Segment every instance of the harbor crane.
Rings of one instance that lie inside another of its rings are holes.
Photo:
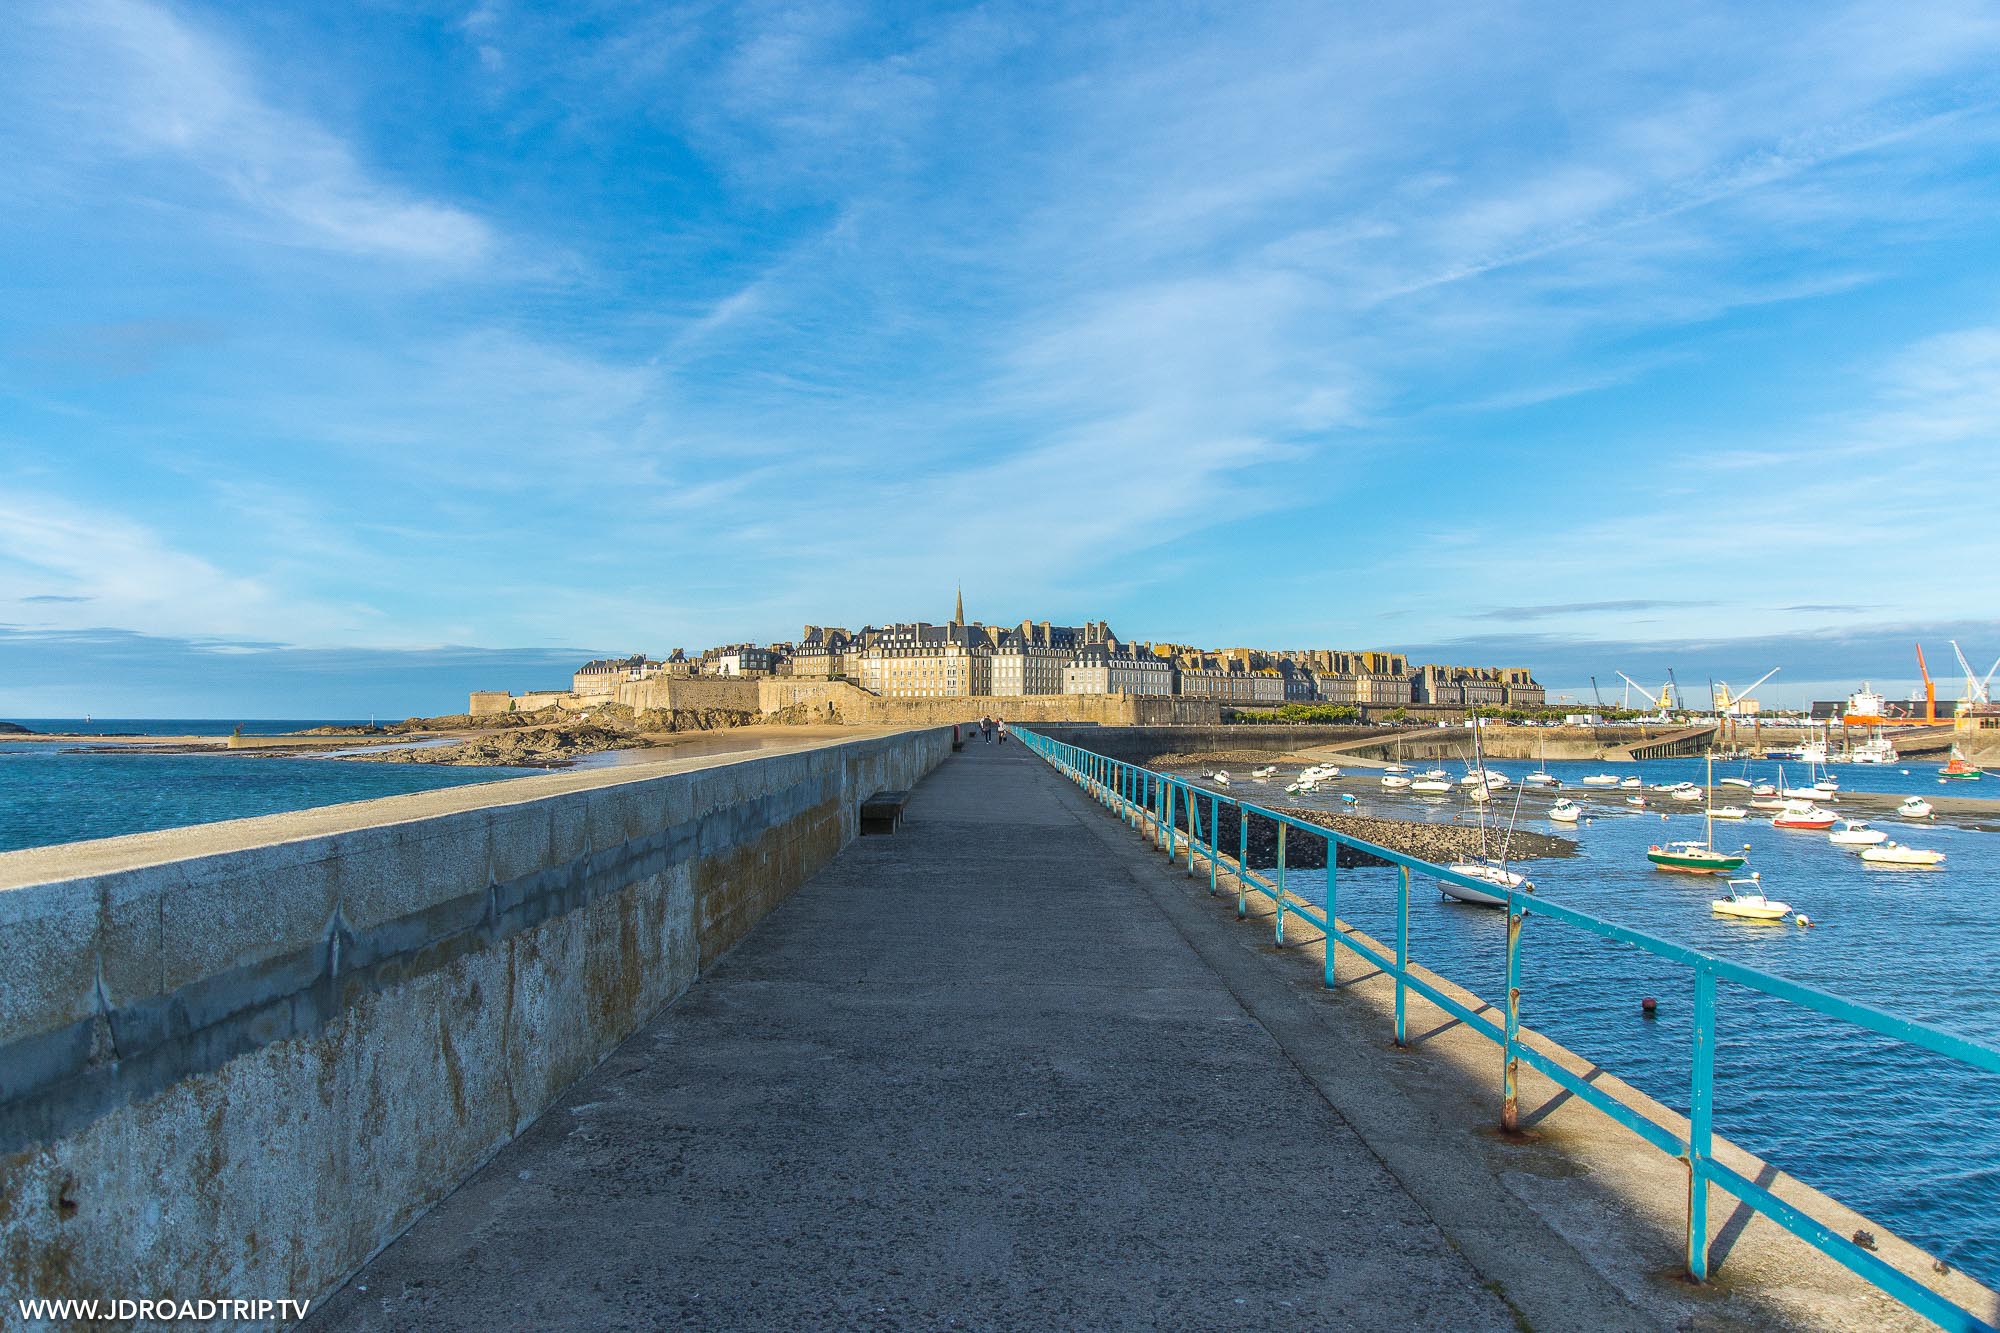
[[[1779,672],[1780,668],[1774,668],[1741,692],[1732,692],[1726,680],[1721,682],[1716,701],[1716,711],[1720,714],[1740,714],[1742,710],[1741,705],[1750,700],[1754,691]]]
[[[2000,671],[2000,659],[1996,659],[1994,666],[1982,677],[1976,677],[1972,666],[1956,641],[1950,642],[1965,677],[1966,682],[1963,708],[1992,704],[1990,683],[1996,671]]]
[[[1662,692],[1662,699],[1661,708],[1663,713],[1674,707],[1679,706],[1679,702],[1683,696],[1672,668],[1668,668],[1668,685]]]
[[[1641,686],[1629,676],[1621,671],[1617,673],[1627,686],[1626,702],[1629,708],[1630,691],[1635,690],[1652,705],[1663,714],[1671,707],[1671,685],[1663,686],[1661,693],[1656,695]]]

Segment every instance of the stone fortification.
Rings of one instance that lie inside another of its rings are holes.
[[[828,682],[776,677],[758,681],[761,710],[768,715],[781,714],[803,721],[921,726],[953,723],[988,715],[1025,725],[1068,722],[1102,725],[1131,726],[1215,723],[1220,719],[1220,705],[1213,700],[1116,694],[1074,695],[971,696],[933,699],[888,699],[845,682]]]
[[[245,1295],[314,1299],[329,1291],[531,1121],[855,836],[858,801],[878,789],[911,787],[950,751],[943,729],[832,743],[752,760],[561,774],[0,856],[0,1293],[55,1298]]]

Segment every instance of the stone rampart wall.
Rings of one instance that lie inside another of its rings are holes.
[[[755,715],[759,710],[759,681],[752,679],[730,679],[711,677],[657,677],[646,681],[627,682],[618,689],[616,700],[638,711],[661,710],[732,711]]]
[[[569,773],[0,856],[0,1298],[161,1296],[313,1299],[327,1293],[536,1117],[855,836],[858,802],[877,789],[910,787],[949,753],[950,732],[934,728],[666,774],[644,768]]]
[[[1061,722],[1124,726],[1217,723],[1221,713],[1216,701],[1154,696],[1091,695],[970,696],[934,699],[886,699],[843,681],[823,682],[776,676],[759,682],[761,710],[767,715],[790,709],[807,719],[852,724],[926,726],[965,722],[988,714],[1030,726]]]

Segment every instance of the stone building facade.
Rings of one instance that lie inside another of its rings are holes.
[[[1127,645],[1099,642],[1080,646],[1063,670],[1062,693],[1078,695],[1126,694],[1137,696],[1170,696],[1175,693],[1172,666],[1166,659]]]

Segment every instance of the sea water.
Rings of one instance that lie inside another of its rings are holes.
[[[1591,822],[1569,827],[1545,819],[1549,796],[1523,798],[1519,828],[1576,840],[1578,856],[1516,863],[1542,898],[1987,1043],[2000,1046],[2000,834],[1855,811],[1899,842],[1946,852],[1942,868],[1906,871],[1869,866],[1819,832],[1774,829],[1766,813],[1713,825],[1718,849],[1751,848],[1743,872],[1758,871],[1766,893],[1809,915],[1811,929],[1717,917],[1709,904],[1726,890],[1724,878],[1660,872],[1644,858],[1651,843],[1703,837],[1702,807],[1646,790],[1648,809],[1626,807],[1628,791],[1580,787],[1586,773],[1639,774],[1647,784],[1705,780],[1705,762],[1686,758],[1606,767],[1588,762],[1547,764]],[[1715,1130],[1987,1283],[2000,1286],[2000,1078],[1725,982],[1718,984]],[[1530,913],[1523,944],[1522,1021],[1684,1114],[1690,1106],[1691,971]],[[1412,880],[1410,957],[1492,1002],[1505,991],[1505,913],[1443,898],[1433,882]],[[1262,805],[1351,810],[1391,818],[1479,820],[1462,791],[1431,799],[1384,791],[1374,770],[1352,769],[1311,796],[1282,794],[1295,770],[1288,765],[1257,787],[1235,774],[1228,795]],[[1835,767],[1845,790],[1993,799],[2000,817],[2000,777],[1938,785],[1935,763]],[[1341,918],[1379,940],[1394,940],[1396,871],[1377,868],[1339,870]],[[1487,826],[1502,831],[1515,810],[1512,788],[1496,792],[1486,810]],[[1487,762],[1518,783],[1534,762]],[[1746,770],[1754,781],[1776,781],[1778,765],[1760,761]],[[1321,901],[1323,871],[1290,885]],[[1723,787],[1716,802],[1747,806],[1749,792]],[[1747,775],[1741,762],[1715,765],[1716,779]],[[1809,782],[1804,765],[1786,764],[1788,782]],[[1657,1019],[1643,1018],[1641,999],[1658,998]]]
[[[346,761],[327,758],[282,758],[229,753],[160,754],[124,747],[87,752],[75,744],[12,741],[0,734],[0,852],[289,811],[413,792],[502,780],[546,770]],[[185,721],[157,724],[175,729],[138,734],[189,735]],[[290,729],[303,724],[275,724]]]

